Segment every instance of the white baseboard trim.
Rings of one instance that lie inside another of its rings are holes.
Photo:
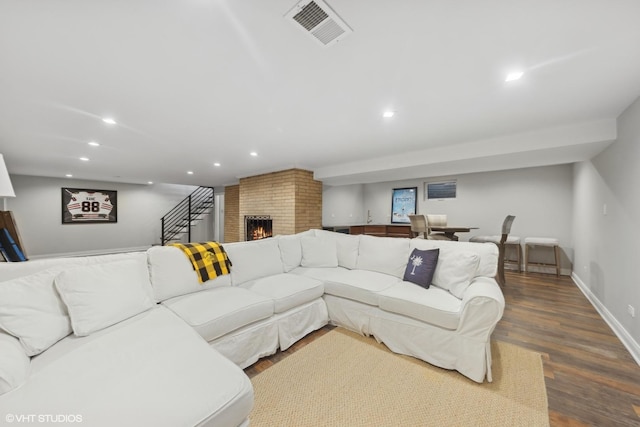
[[[92,250],[88,251],[72,252],[62,253],[48,254],[28,256],[28,259],[31,260],[51,258],[65,258],[70,257],[89,256],[104,255],[120,253],[145,251],[152,246],[141,246],[139,247],[122,248],[110,249]]]
[[[587,298],[607,324],[608,324],[630,353],[638,365],[640,365],[640,346],[626,330],[622,325],[600,301],[591,291],[581,279],[574,272],[571,276],[574,282],[577,286]]]

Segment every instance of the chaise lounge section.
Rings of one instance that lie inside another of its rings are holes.
[[[410,355],[445,369],[454,369],[476,382],[491,381],[490,337],[504,310],[504,299],[495,279],[498,255],[496,245],[490,244],[347,235],[321,230],[312,230],[294,235],[223,245],[233,265],[231,273],[200,284],[189,259],[176,247],[152,247],[146,252],[0,264],[0,329],[0,374],[0,414],[47,414],[80,415],[88,425],[248,425],[253,398],[252,387],[242,369],[281,349],[285,349],[309,333],[330,323],[375,337],[397,353]],[[413,251],[435,251],[439,253],[429,288],[405,280]]]

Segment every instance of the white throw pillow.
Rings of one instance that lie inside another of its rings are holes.
[[[222,275],[202,283],[199,282],[197,274],[191,262],[182,250],[176,247],[168,246],[154,246],[147,251],[150,278],[156,302],[160,302],[174,297],[217,287],[231,285],[231,274]]]
[[[435,285],[447,290],[459,299],[462,299],[463,294],[471,282],[474,277],[480,258],[478,254],[472,252],[459,250],[447,250],[440,247],[440,252],[432,283]]]
[[[153,307],[152,292],[146,265],[135,260],[125,260],[76,268],[61,272],[55,279],[56,286],[68,309],[74,333],[78,336],[86,336],[145,311]]]
[[[71,325],[66,306],[61,299],[54,285],[54,279],[60,270],[55,268],[34,274],[14,279],[0,283],[0,328],[19,339],[27,355],[31,356],[39,354],[72,332]]]
[[[225,244],[224,247],[232,264],[231,273],[231,282],[233,287],[249,281],[260,278],[283,273],[284,269],[278,239],[274,238],[266,238],[257,241],[237,242]]]
[[[315,230],[315,231],[317,237],[334,239],[336,241],[337,247],[338,265],[350,269],[356,269],[359,250],[360,235],[352,235],[324,230]]]
[[[23,384],[26,380],[29,374],[30,368],[30,359],[25,352],[19,341],[14,337],[0,331],[0,395],[6,393]]]
[[[327,268],[338,266],[337,247],[336,241],[332,239],[328,239],[317,237],[312,237],[306,236],[301,239],[302,255],[301,266],[304,267]]]
[[[300,266],[302,255],[301,245],[300,241],[302,237],[297,234],[293,235],[287,235],[277,236],[279,246],[283,265],[285,273],[290,271]]]
[[[357,268],[363,270],[374,271],[391,275],[396,277],[402,279],[405,271],[410,253],[410,239],[406,238],[382,237],[378,237],[366,235],[361,235],[359,242],[359,250],[357,262]]]

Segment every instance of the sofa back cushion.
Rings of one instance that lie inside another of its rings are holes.
[[[301,238],[305,236],[315,236],[313,230],[310,230],[292,235],[280,235],[276,237],[277,238],[284,270],[284,272],[288,272],[300,266],[302,258]]]
[[[461,300],[465,291],[471,283],[474,277],[480,258],[478,254],[470,251],[458,250],[456,251],[439,248],[440,253],[432,281],[434,285],[447,290]]]
[[[68,309],[74,333],[78,336],[86,336],[150,309],[154,306],[153,296],[146,264],[137,260],[123,260],[108,263],[98,264],[75,268],[64,271],[55,277],[55,285]]]
[[[231,243],[225,244],[224,247],[232,263],[231,274],[231,281],[234,286],[239,285],[248,281],[276,274],[284,273],[284,269],[279,246],[277,238],[268,238],[256,241]]]
[[[494,278],[497,273],[498,249],[496,245],[492,243],[459,242],[438,240],[428,240],[417,238],[413,238],[410,243],[411,251],[415,248],[423,250],[438,248],[443,252],[456,251],[461,250],[475,253],[480,257],[476,268],[473,277],[478,277],[480,276]]]
[[[72,329],[67,309],[54,285],[54,279],[61,270],[55,268],[0,283],[0,328],[19,339],[27,355],[32,356],[37,355],[71,333]]]
[[[173,297],[216,287],[231,285],[231,277],[229,274],[220,276],[202,283],[199,282],[197,274],[191,262],[188,258],[181,250],[176,247],[166,246],[154,246],[147,251],[150,278],[156,302],[160,302]],[[225,249],[227,245],[222,245]]]
[[[356,269],[359,251],[360,235],[352,235],[341,233],[324,230],[315,230],[315,236],[335,240],[337,249],[338,265],[345,268],[352,269]]]
[[[306,236],[301,239],[302,255],[301,266],[311,268],[334,268],[338,266],[337,244],[335,240],[321,237]]]
[[[26,380],[29,374],[30,368],[30,360],[17,338],[5,333],[0,330],[0,395],[1,395],[23,384]]]
[[[31,260],[27,262],[16,262],[0,263],[0,282],[34,274],[43,271],[53,269],[70,268],[87,265],[115,261],[119,260],[146,257],[145,251],[136,252],[131,252],[101,255],[76,256],[72,257],[61,257]]]
[[[403,277],[410,253],[410,239],[403,238],[383,237],[377,237],[365,235],[361,235],[357,262],[357,268],[360,269],[385,273],[399,278]]]

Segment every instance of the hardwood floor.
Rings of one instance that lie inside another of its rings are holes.
[[[640,368],[619,340],[570,278],[543,274],[506,272],[506,284],[503,288],[506,302],[505,312],[493,335],[494,339],[511,343],[536,351],[543,355],[550,421],[551,426],[640,426]],[[304,338],[286,351],[261,360],[244,371],[251,377],[264,370],[331,330],[333,326],[327,326]]]

